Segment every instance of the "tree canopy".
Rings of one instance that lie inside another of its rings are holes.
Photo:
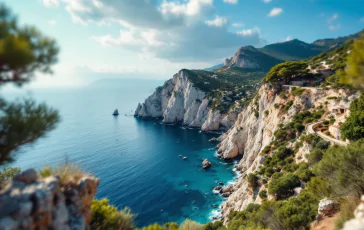
[[[8,8],[4,5],[0,5],[0,87],[7,83],[13,83],[20,85],[30,81],[37,72],[46,73],[52,73],[51,66],[56,63],[59,50],[54,40],[42,35],[36,28],[29,26],[22,27],[18,25],[16,18]],[[21,101],[9,102],[0,97],[0,165],[12,160],[10,153],[18,148],[22,145],[33,142],[44,135],[54,127],[60,119],[57,111],[44,104],[37,105],[33,100],[29,99]]]
[[[353,86],[362,89],[360,90],[364,90],[364,38],[360,39],[362,40],[357,40],[353,45],[351,50],[347,58],[347,61],[345,71],[341,78],[341,82],[344,83],[353,85]]]
[[[358,140],[362,138],[364,138],[364,95],[361,95],[361,96],[353,101],[350,106],[350,114],[346,121],[342,124],[340,128],[342,133],[343,138],[346,138],[350,140]]]
[[[307,67],[308,67],[307,63],[303,62],[284,62],[273,67],[268,73],[265,79],[265,81],[270,82],[275,82],[282,81],[287,84],[289,81],[296,77],[301,76],[307,75],[309,71],[308,71]]]

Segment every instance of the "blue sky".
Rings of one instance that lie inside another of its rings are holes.
[[[221,63],[224,58],[231,56],[240,46],[247,45],[262,46],[269,43],[280,42],[294,38],[309,42],[323,38],[333,38],[358,32],[364,28],[364,0],[358,0],[25,0],[4,0],[5,4],[19,16],[20,23],[35,25],[45,34],[55,38],[61,48],[60,60],[56,67],[54,76],[38,76],[35,85],[45,87],[82,85],[95,80],[112,77],[124,77],[168,79],[181,68],[202,68]]]

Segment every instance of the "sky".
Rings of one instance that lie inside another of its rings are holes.
[[[318,39],[344,36],[358,32],[364,28],[364,0],[2,0],[18,17],[20,24],[34,25],[46,35],[55,39],[60,47],[59,62],[53,67],[54,76],[37,75],[33,85],[37,87],[63,87],[80,86],[103,78],[131,78],[168,79],[182,68],[201,69],[222,63],[224,59],[233,55],[239,47],[246,45],[261,47],[267,44],[285,41],[296,38],[306,42],[312,42]]]

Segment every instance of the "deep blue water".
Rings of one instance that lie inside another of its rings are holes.
[[[55,130],[33,145],[22,148],[16,155],[16,160],[12,165],[24,169],[32,167],[39,168],[46,165],[65,162],[66,158],[70,161],[78,164],[85,170],[102,179],[97,194],[98,198],[108,198],[112,204],[120,208],[127,206],[131,209],[133,213],[137,213],[136,222],[139,227],[156,222],[162,223],[171,221],[181,222],[188,217],[201,223],[209,221],[212,215],[216,210],[213,205],[221,204],[222,198],[212,192],[212,188],[216,186],[218,181],[227,183],[233,179],[233,162],[225,162],[215,157],[214,145],[207,140],[216,135],[176,126],[160,124],[160,121],[143,121],[127,115],[131,115],[136,107],[138,102],[142,101],[153,92],[154,88],[162,82],[151,82],[144,84],[139,83],[109,87],[92,87],[80,89],[44,90],[39,90],[32,92],[32,96],[39,101],[44,101],[58,109],[62,117],[62,121]],[[210,170],[202,170],[201,165],[203,158],[207,158],[214,164]],[[17,93],[7,93],[6,97],[10,99],[20,95]],[[110,115],[116,107],[121,115],[117,117]],[[187,156],[188,160],[182,160],[179,155]]]

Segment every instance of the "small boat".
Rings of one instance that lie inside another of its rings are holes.
[[[181,158],[184,160],[185,160],[189,159],[186,157]]]
[[[119,114],[118,109],[116,109],[113,113],[112,115],[114,116],[118,116]]]

